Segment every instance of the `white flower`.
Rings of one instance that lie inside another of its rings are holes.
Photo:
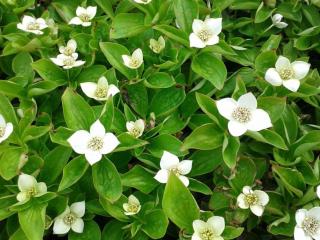
[[[27,15],[23,17],[22,22],[17,24],[17,28],[26,32],[30,32],[35,34],[38,35],[42,35],[44,31],[40,31],[48,27],[48,26],[43,18],[35,18]]]
[[[126,123],[126,127],[128,131],[129,134],[137,138],[141,136],[142,135],[144,131],[145,125],[144,121],[141,119],[139,119],[134,122],[132,121],[130,121]]]
[[[4,141],[10,136],[13,131],[13,124],[10,122],[7,123],[2,115],[0,113],[0,143]]]
[[[44,182],[40,182],[38,183],[36,179],[33,176],[25,174],[20,174],[18,180],[18,187],[20,191],[17,195],[16,199],[20,202],[25,202],[29,200],[30,198],[35,197],[39,197],[47,193],[47,187],[45,183]]]
[[[290,62],[288,58],[281,56],[279,56],[276,62],[275,67],[276,68],[269,68],[266,73],[265,76],[265,80],[274,86],[279,86],[283,85],[286,88],[294,92],[296,92],[299,88],[300,84],[300,80],[304,78],[308,73],[310,68],[310,64],[303,61],[295,61],[291,63]]]
[[[125,66],[129,67],[127,68],[135,69],[139,68],[142,65],[143,61],[143,54],[141,49],[139,48],[132,53],[132,56],[126,55],[122,55],[122,58]]]
[[[150,38],[150,42],[149,46],[151,50],[155,53],[159,54],[165,47],[165,41],[163,37],[161,36],[157,39],[159,40],[151,39]]]
[[[70,207],[68,205],[65,210],[62,214],[55,218],[54,222],[53,231],[54,234],[64,234],[70,231],[70,229],[77,233],[82,233],[84,228],[84,222],[82,218],[84,216],[85,212],[85,201],[80,201],[82,202],[77,202],[73,203]]]
[[[251,212],[257,216],[262,216],[265,206],[268,204],[269,200],[269,196],[264,191],[258,190],[252,190],[250,186],[247,186],[243,187],[243,193],[240,194],[237,199],[237,205],[242,209],[246,209],[250,208]]]
[[[190,43],[190,47],[203,48],[208,45],[213,45],[218,43],[219,39],[218,34],[221,32],[222,28],[222,18],[208,18],[203,21],[198,19],[194,19],[192,25],[193,33],[190,34],[189,39]]]
[[[83,130],[78,130],[67,140],[75,152],[79,154],[84,154],[88,162],[92,165],[97,162],[101,160],[103,154],[107,154],[113,151],[120,143],[116,136],[110,132],[106,133],[104,127],[98,119],[97,121],[92,124],[90,128],[90,132]]]
[[[73,54],[75,53],[77,46],[77,44],[75,40],[71,39],[67,42],[67,46],[61,46],[59,47],[59,51],[60,53],[65,55],[66,56],[74,56]]]
[[[319,199],[320,199],[320,184],[318,187],[317,185],[316,192],[316,193]]]
[[[281,14],[276,14],[274,15],[273,15],[271,19],[272,19],[273,26],[274,26],[281,29],[287,27],[288,25],[287,23],[283,22],[280,21],[284,18],[283,17]]]
[[[86,8],[80,7],[81,6],[77,7],[76,12],[77,17],[72,18],[69,22],[69,24],[80,25],[84,26],[85,27],[91,26],[91,20],[95,17],[97,9],[97,7],[95,6],[90,6]]]
[[[126,215],[134,215],[138,213],[140,211],[141,207],[139,200],[133,195],[130,195],[128,198],[128,203],[124,203],[123,206],[125,216]]]
[[[80,83],[81,88],[84,93],[89,97],[94,99],[98,101],[104,101],[108,99],[110,97],[115,95],[120,92],[118,88],[115,85],[111,84],[109,86],[108,81],[103,75],[102,77],[100,77],[97,83],[91,82]]]
[[[86,61],[78,60],[77,61],[78,55],[77,53],[72,53],[72,55],[71,56],[67,56],[64,54],[60,54],[55,58],[50,58],[52,62],[59,66],[61,66],[65,69],[71,69],[71,68],[80,66],[84,64],[85,62]]]
[[[178,157],[166,151],[165,150],[161,158],[160,163],[161,170],[159,170],[154,178],[161,183],[167,183],[170,173],[171,172],[175,174],[176,174],[186,187],[189,185],[189,179],[185,176],[183,176],[191,172],[192,166],[192,161],[190,160],[184,160],[180,162],[179,161]]]
[[[294,232],[294,239],[297,240],[310,240],[314,239],[316,240],[320,239],[320,207],[313,207],[313,208],[309,210],[310,211],[304,209],[300,209],[297,211],[295,216],[296,224]]]
[[[216,101],[217,107],[220,114],[224,117],[229,120],[228,127],[229,132],[233,136],[240,136],[248,130],[255,131],[259,131],[271,127],[272,125],[270,118],[267,112],[261,109],[257,109],[257,101],[255,97],[252,93],[246,93],[240,97],[237,102],[231,98],[226,98]]]
[[[134,0],[134,2],[141,4],[147,4],[151,2],[153,0]]]
[[[194,232],[192,236],[192,240],[223,240],[224,238],[220,236],[223,232],[225,228],[225,221],[223,217],[217,216],[212,216],[205,222],[201,220],[194,220],[192,225],[193,225]]]

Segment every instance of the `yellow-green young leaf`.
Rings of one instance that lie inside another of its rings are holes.
[[[112,162],[107,158],[105,157],[100,161],[92,166],[92,171],[93,183],[96,190],[101,197],[106,199],[112,202],[114,202],[120,198],[122,194],[122,190],[121,179],[119,174],[116,168]]]
[[[177,23],[180,27],[182,29],[188,34],[192,32],[192,26],[193,20],[198,18],[199,12],[198,2],[195,0],[187,0],[189,1],[181,0],[174,0],[173,2],[174,10],[177,22]]]
[[[227,75],[227,71],[226,67],[223,62],[212,53],[208,52],[202,52],[194,57],[191,67],[193,71],[205,79],[209,81],[217,88],[221,90],[223,88]]]
[[[166,233],[167,228],[169,223],[168,219],[164,213],[161,209],[157,209],[149,211],[143,216],[143,221],[146,223],[142,225],[142,231],[144,231],[147,235],[153,239],[159,239],[163,237]]]
[[[67,125],[70,129],[79,130],[84,130],[85,128],[87,131],[96,119],[93,110],[89,104],[76,92],[70,88],[67,88],[64,93],[62,97],[63,114]]]
[[[89,165],[84,156],[83,155],[77,157],[73,159],[64,167],[63,171],[63,175],[61,181],[59,185],[58,191],[61,191],[71,186],[77,182],[85,173]]]
[[[179,179],[176,175],[170,173],[169,179],[166,185],[163,197],[162,204],[163,209],[167,217],[175,224],[181,229],[189,233],[193,233],[192,223],[194,220],[199,219],[200,211],[196,201],[193,196],[188,189]]]
[[[28,209],[21,211],[18,212],[19,221],[20,225],[28,240],[42,240],[43,238],[44,231],[45,225],[45,215],[47,204],[32,204]]]
[[[188,149],[211,150],[222,146],[224,137],[224,133],[222,131],[216,124],[212,123],[208,123],[201,126],[197,128],[185,139],[183,144],[181,148],[182,152]]]

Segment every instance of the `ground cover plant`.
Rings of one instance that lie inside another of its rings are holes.
[[[314,0],[305,1],[293,0],[71,0],[0,0],[0,240],[21,240],[64,239],[74,240],[177,239],[185,240],[274,239],[320,240],[320,168],[319,151],[320,147],[319,106],[320,81],[319,72],[320,1]]]

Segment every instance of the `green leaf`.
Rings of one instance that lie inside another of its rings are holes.
[[[167,73],[163,72],[157,72],[153,74],[149,76],[148,76],[144,83],[149,88],[167,88],[172,87],[175,83],[175,81],[173,77]]]
[[[148,26],[145,26],[144,21],[144,14],[138,13],[121,13],[116,15],[114,19],[113,18],[112,27],[110,33],[110,37],[114,39],[117,39],[130,37],[135,36],[143,32],[147,29],[148,29]]]
[[[282,137],[274,131],[266,129],[259,132],[247,131],[246,134],[247,135],[253,138],[258,141],[262,142],[267,143],[273,146],[281,149],[286,150],[288,149]]]
[[[196,93],[196,99],[198,104],[203,112],[207,114],[215,123],[219,124],[221,118],[216,105],[215,101],[208,96],[205,95],[200,93]]]
[[[127,133],[123,133],[118,136],[117,137],[120,142],[120,143],[116,149],[113,151],[116,152],[126,151],[128,150],[137,148],[145,145],[149,143],[148,142],[135,137]]]
[[[95,120],[95,116],[93,110],[87,102],[79,95],[73,90],[71,88],[67,88],[64,93],[62,97],[62,102],[64,118],[68,127],[71,129],[78,130],[88,130]]]
[[[181,148],[182,152],[188,149],[190,149],[211,150],[219,147],[222,146],[224,135],[220,128],[215,124],[211,123],[209,123],[201,126],[195,129],[189,136],[185,138],[184,142]]]
[[[27,92],[25,88],[24,88],[20,85],[12,81],[1,80],[0,83],[0,92],[8,96],[21,98],[25,98],[27,96]],[[10,80],[14,80],[16,79],[12,79]]]
[[[32,62],[32,67],[44,80],[54,82],[60,85],[63,85],[67,83],[68,79],[67,74],[60,68],[51,61],[46,59],[41,59],[37,61],[33,63]]]
[[[146,87],[144,86],[142,82],[140,82],[136,84],[131,84],[126,87],[128,96],[128,103],[134,110],[136,112],[144,119],[145,119],[148,111],[148,95]]]
[[[165,214],[164,213],[161,209],[156,209],[154,210],[148,211],[148,213],[147,214],[143,216],[143,221],[146,223],[142,225],[142,231],[146,233],[150,238],[155,239],[159,239],[165,236],[166,232],[169,222]]]
[[[181,229],[189,233],[193,233],[192,223],[194,220],[199,219],[200,211],[196,201],[190,192],[179,179],[176,175],[170,173],[169,179],[166,185],[162,201],[162,207],[167,217],[175,224]]]
[[[175,41],[182,44],[187,47],[189,47],[189,42],[187,34],[181,30],[176,28],[172,26],[166,25],[156,25],[152,28],[164,34],[168,37]]]
[[[78,156],[70,161],[64,168],[63,171],[63,175],[61,181],[59,185],[58,191],[61,191],[71,186],[81,179],[80,178],[85,174],[85,173],[89,165],[84,156]]]
[[[45,215],[47,204],[33,204],[32,206],[25,210],[21,211],[18,213],[19,221],[21,227],[26,236],[27,236],[28,240],[41,240],[43,239],[45,224]]]
[[[223,232],[222,235],[223,238],[227,240],[230,239],[235,239],[239,237],[240,237],[244,230],[245,229],[241,227],[235,228],[237,227],[227,226],[226,227]]]
[[[10,147],[12,148],[7,148],[0,156],[1,156],[0,161],[0,176],[6,180],[9,180],[18,175],[21,167],[25,164],[24,150],[20,147]]]
[[[121,181],[123,186],[130,187],[134,188],[146,194],[149,194],[158,184],[158,183],[154,178],[154,174],[139,165],[137,165],[121,176]]]
[[[189,187],[190,191],[197,192],[201,193],[205,195],[211,195],[212,193],[211,189],[205,184],[200,181],[197,181],[199,180],[189,178],[189,184],[188,189]]]
[[[113,18],[114,16],[114,14],[112,6],[112,2],[101,0],[95,0],[95,1],[100,7],[109,17]]]
[[[320,130],[315,130],[307,133],[294,143],[290,148],[291,149],[294,151],[294,156],[298,156],[301,155],[307,151],[311,150],[315,150],[320,149]]]
[[[191,33],[193,20],[198,18],[199,13],[199,9],[198,4],[196,0],[187,0],[189,1],[181,0],[174,0],[173,3],[174,10],[177,22],[177,23],[180,27],[182,29],[187,33]]]
[[[128,202],[128,198],[123,195],[117,201],[112,203],[106,199],[105,199],[101,197],[100,196],[99,201],[104,209],[109,214],[114,218],[119,220],[120,221],[124,221],[124,222],[128,221],[128,216],[124,215],[123,204]]]
[[[211,82],[216,88],[220,90],[223,88],[227,75],[227,70],[223,62],[213,54],[208,52],[204,52],[195,56],[192,62],[192,63],[191,67],[193,71],[205,79]]]
[[[256,57],[255,62],[255,68],[257,71],[263,73],[264,75],[268,68],[274,68],[276,60],[277,60],[277,56],[275,52],[273,51],[266,51],[261,53]]]
[[[129,68],[125,66],[122,59],[122,55],[131,55],[127,48],[122,45],[116,43],[106,42],[100,42],[100,47],[102,52],[105,56],[110,64],[116,69],[129,79],[134,79],[137,75],[137,70],[134,70]]]
[[[237,158],[237,155],[240,147],[240,143],[239,138],[230,136],[231,135],[226,135],[223,142],[223,149],[222,147],[223,157],[224,161],[229,168],[231,168],[235,167]]]
[[[121,197],[122,193],[122,189],[121,180],[120,176],[116,168],[112,162],[107,158],[105,158],[100,161],[92,166],[92,174],[94,187],[101,197],[105,198],[110,201],[113,202],[117,200]]]
[[[68,240],[86,240],[91,239],[100,240],[101,238],[101,232],[99,226],[95,221],[91,220],[90,221],[86,221],[84,225],[84,229],[82,233],[77,233],[73,231],[69,231],[71,232],[68,234]]]
[[[258,106],[264,110],[268,113],[272,121],[272,122],[276,122],[281,116],[285,108],[286,104],[286,98],[274,97],[272,96],[268,97],[259,97],[258,100]]]

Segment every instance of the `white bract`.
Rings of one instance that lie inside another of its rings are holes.
[[[6,122],[3,116],[0,113],[0,143],[4,141],[10,136],[13,131],[13,124],[10,122]]]
[[[83,130],[78,130],[67,140],[75,152],[79,154],[84,154],[86,158],[90,165],[92,165],[97,162],[101,160],[103,154],[107,154],[113,151],[120,143],[116,136],[111,132],[106,133],[104,127],[98,119],[97,121],[92,124],[90,128],[90,132]]]
[[[84,64],[85,62],[86,61],[78,60],[77,61],[78,55],[77,53],[72,53],[72,55],[71,56],[67,56],[64,54],[60,54],[55,58],[50,58],[53,63],[64,68],[65,69],[70,69],[74,67],[78,67]]]
[[[283,16],[280,14],[277,14],[273,15],[271,19],[272,19],[273,26],[274,26],[281,29],[286,27],[289,25],[287,24],[288,23],[282,22]]]
[[[67,42],[67,46],[61,46],[59,47],[59,51],[60,53],[65,55],[66,56],[74,56],[73,54],[75,53],[77,46],[77,44],[75,40],[71,39]]]
[[[144,131],[145,125],[144,121],[141,119],[139,119],[134,122],[135,121],[130,121],[126,123],[126,127],[128,131],[129,134],[137,138],[141,136],[142,135]]]
[[[266,205],[268,204],[269,200],[269,196],[264,191],[258,190],[252,190],[250,186],[246,186],[244,187],[243,188],[243,193],[240,194],[237,199],[237,205],[242,209],[246,209],[250,208],[251,212],[257,216],[262,216],[263,213]]]
[[[26,32],[30,32],[35,34],[38,35],[42,35],[44,31],[40,31],[48,27],[45,20],[42,18],[35,18],[27,15],[23,17],[22,22],[17,24],[17,28]]]
[[[304,209],[300,209],[296,212],[295,216],[296,224],[294,232],[294,239],[297,240],[313,240],[311,239],[319,240],[320,238],[320,207],[314,207],[309,210]]]
[[[103,101],[108,100],[108,98],[113,96],[120,92],[118,88],[114,85],[112,84],[108,85],[108,80],[103,76],[101,77],[100,77],[97,83],[91,82],[80,83],[81,88],[84,93],[89,97],[94,99],[98,101]]]
[[[151,39],[150,38],[150,42],[149,46],[151,50],[155,53],[159,54],[165,47],[165,41],[163,37],[161,36],[157,39],[159,40]]]
[[[275,67],[276,68],[269,68],[266,73],[265,76],[265,80],[274,86],[279,86],[283,85],[283,86],[291,91],[296,92],[299,88],[300,84],[300,80],[304,78],[308,73],[310,68],[310,64],[303,61],[295,61],[291,63],[289,59],[285,57],[281,56],[279,56],[276,62]]]
[[[38,183],[36,179],[32,175],[24,174],[20,174],[18,178],[18,187],[20,191],[17,195],[16,199],[20,202],[25,202],[29,200],[33,197],[39,197],[47,193],[47,187],[45,183],[44,182],[40,182]]]
[[[124,203],[123,206],[125,216],[126,215],[134,215],[138,213],[140,211],[141,207],[139,200],[133,195],[130,195],[128,198],[128,203]]]
[[[228,127],[229,132],[233,136],[240,136],[244,134],[248,130],[255,131],[259,131],[271,127],[272,125],[270,118],[267,112],[261,109],[257,109],[257,101],[255,97],[252,93],[246,93],[240,97],[237,101],[231,98],[226,98],[216,101],[217,107],[220,114],[224,117],[229,120]]]
[[[147,4],[151,2],[153,0],[134,0],[134,2],[141,4]]]
[[[318,187],[317,185],[316,192],[316,193],[319,199],[320,199],[320,184]]]
[[[122,55],[122,57],[124,65],[128,67],[128,68],[135,69],[139,68],[142,65],[143,61],[143,54],[141,49],[139,48],[133,52],[131,56],[127,55]]]
[[[194,19],[192,25],[193,33],[190,34],[189,39],[190,43],[190,47],[203,48],[207,46],[208,45],[213,45],[218,43],[219,39],[218,35],[219,35],[222,29],[222,18],[208,18],[203,21],[198,19]]]
[[[224,238],[220,236],[223,232],[225,228],[225,221],[223,217],[217,216],[212,216],[205,222],[201,220],[194,220],[193,223],[193,228],[194,232],[192,236],[192,240],[223,240]]]
[[[86,8],[80,7],[79,5],[76,10],[76,14],[77,16],[73,18],[69,21],[69,24],[77,25],[81,25],[85,27],[91,26],[91,20],[95,17],[97,9],[97,7],[95,6],[90,6]]]
[[[71,228],[74,232],[78,233],[82,233],[84,228],[84,222],[82,218],[84,216],[85,212],[85,201],[80,201],[82,202],[77,202],[73,203],[70,207],[68,205],[65,210],[62,214],[55,218],[54,222],[53,231],[54,234],[64,234],[68,233]]]
[[[182,182],[186,187],[189,185],[189,179],[185,176],[183,176],[191,172],[192,166],[192,161],[190,160],[184,160],[180,162],[178,157],[166,151],[165,150],[161,158],[160,163],[161,170],[159,170],[154,178],[161,183],[167,183],[170,173],[171,172],[177,175]]]

